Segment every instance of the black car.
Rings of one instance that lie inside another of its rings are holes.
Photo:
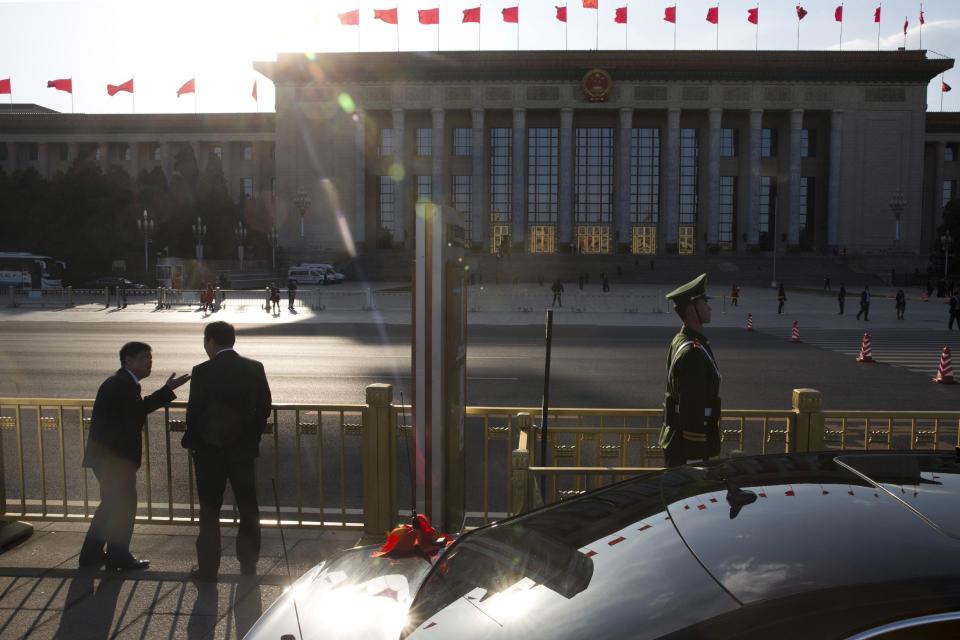
[[[295,596],[303,640],[326,638],[435,638],[664,639],[960,638],[960,466],[958,455],[932,452],[833,452],[732,458],[696,466],[678,467],[630,479],[463,535],[436,558],[371,558],[372,547],[353,548],[309,571],[267,611],[246,637],[257,640],[301,637],[290,599]]]

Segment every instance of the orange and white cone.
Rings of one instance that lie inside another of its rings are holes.
[[[863,363],[876,363],[872,356],[871,337],[869,332],[865,332],[863,337],[859,355],[856,360]]]
[[[799,343],[801,342],[800,338],[800,334],[799,330],[798,321],[793,321],[791,336],[791,342],[795,343]]]
[[[748,315],[746,325],[746,330],[749,331],[753,331],[753,326],[752,313],[748,313]]]
[[[945,346],[942,352],[939,369],[936,375],[932,380],[936,383],[947,384],[955,384],[957,383],[952,374],[952,363],[951,354],[949,346]]]

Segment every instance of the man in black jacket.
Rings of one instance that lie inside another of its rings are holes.
[[[141,342],[129,342],[120,349],[121,368],[100,385],[94,404],[90,432],[82,465],[92,469],[99,483],[101,499],[87,533],[79,557],[80,567],[94,567],[104,563],[109,571],[148,568],[149,560],[135,558],[129,551],[137,505],[136,474],[142,460],[142,430],[148,414],[175,399],[174,390],[189,380],[189,374],[176,378],[174,373],[161,388],[146,398],[142,398],[140,381],[150,375],[152,367],[151,346]]]
[[[199,533],[196,544],[198,568],[190,573],[194,579],[204,582],[217,582],[221,553],[219,518],[226,482],[230,481],[239,514],[239,528],[237,538],[237,555],[243,575],[255,575],[260,548],[260,526],[255,480],[255,460],[259,454],[259,444],[272,404],[270,391],[262,363],[241,356],[234,351],[235,331],[233,326],[225,322],[212,322],[204,328],[204,348],[210,360],[194,367],[186,417],[186,430],[181,445],[190,450],[193,458],[200,509]]]

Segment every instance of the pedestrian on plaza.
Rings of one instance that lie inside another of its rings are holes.
[[[660,431],[659,442],[664,451],[665,465],[669,467],[681,465],[693,460],[703,460],[718,455],[721,447],[719,427],[721,404],[719,395],[720,377],[718,366],[709,341],[703,332],[703,326],[711,321],[711,310],[705,288],[706,274],[702,274],[690,282],[667,294],[666,298],[673,302],[675,311],[684,323],[672,341],[667,356],[667,390],[664,406],[664,423]]]
[[[859,320],[862,314],[865,321],[869,321],[870,296],[868,284],[867,284],[861,292],[860,301],[860,309],[855,317]]]
[[[81,567],[97,567],[104,563],[110,572],[148,568],[150,560],[136,558],[129,550],[137,507],[136,475],[142,461],[142,431],[147,415],[175,399],[174,390],[189,380],[189,374],[177,378],[174,372],[162,387],[144,399],[141,394],[141,381],[152,372],[152,353],[150,345],[140,342],[128,342],[119,351],[121,367],[100,385],[94,402],[89,435],[81,466],[92,469],[100,487],[100,501],[83,542],[78,561]]]
[[[271,391],[261,362],[240,356],[234,349],[236,329],[228,323],[219,321],[206,325],[204,332],[204,350],[210,359],[194,367],[186,415],[186,430],[180,444],[191,452],[200,507],[198,535],[196,545],[198,568],[191,571],[191,578],[201,582],[216,582],[221,559],[220,516],[226,484],[229,480],[239,516],[236,549],[242,575],[255,575],[261,540],[254,462],[259,455],[259,445],[272,405]]]
[[[266,297],[265,309],[268,314],[271,312],[272,306],[272,291],[274,287],[274,283],[269,284],[265,289]]]
[[[578,278],[578,282],[579,290],[583,291],[584,285],[584,277],[583,273],[580,273]]]
[[[784,306],[784,304],[787,299],[784,286],[781,282],[778,289],[778,314],[782,314]]]
[[[270,290],[270,298],[272,309],[274,315],[280,315],[280,292],[279,287],[272,283]]]
[[[953,325],[956,320],[958,325],[958,329],[960,329],[960,295],[956,290],[951,293],[949,300],[949,315],[948,330],[953,330]]]
[[[897,320],[904,320],[904,315],[906,303],[905,293],[904,293],[903,289],[899,289],[896,295],[896,304]]]
[[[117,288],[117,309],[125,309],[127,306],[127,295],[126,286],[124,281],[122,278],[118,281]]]
[[[563,284],[560,279],[556,279],[553,283],[551,288],[553,293],[552,307],[559,304],[562,309],[562,294],[564,290]]]
[[[732,306],[738,306],[739,290],[738,286],[734,283],[731,288],[731,300]]]
[[[288,278],[287,289],[288,287],[288,310],[293,312],[296,296],[297,286],[297,281],[292,278]]]
[[[609,279],[606,275],[602,275],[602,292],[606,293],[610,291],[610,286]]]
[[[839,315],[844,315],[844,310],[846,293],[845,284],[841,283],[838,293]]]
[[[829,275],[827,275],[824,279],[824,290],[829,292],[830,290],[831,292],[831,279]]]

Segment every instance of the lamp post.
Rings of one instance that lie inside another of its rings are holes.
[[[902,215],[907,203],[901,191],[897,191],[891,198],[888,205],[893,213],[895,220],[895,242],[900,243],[900,224]]]
[[[294,196],[293,202],[300,215],[300,239],[305,237],[304,217],[307,210],[310,206],[312,201],[308,193],[301,187]]]
[[[152,235],[154,231],[155,223],[149,216],[148,212],[145,208],[142,215],[142,218],[137,219],[137,225],[139,230],[143,236],[144,242],[144,264],[145,274],[149,276],[148,247],[152,239]]]
[[[268,239],[270,243],[272,252],[272,268],[275,274],[276,270],[276,250],[278,246],[279,236],[275,223],[271,228],[268,233]]]
[[[207,232],[207,226],[203,223],[202,218],[198,215],[196,223],[191,225],[196,242],[196,260],[203,260],[203,240]]]
[[[234,231],[237,240],[238,248],[238,256],[240,267],[240,271],[243,272],[244,268],[244,243],[247,235],[247,231],[242,221],[238,221]]]
[[[946,278],[948,274],[949,257],[949,253],[953,240],[952,235],[948,229],[940,238],[944,251],[945,256],[944,273],[944,277]]]

